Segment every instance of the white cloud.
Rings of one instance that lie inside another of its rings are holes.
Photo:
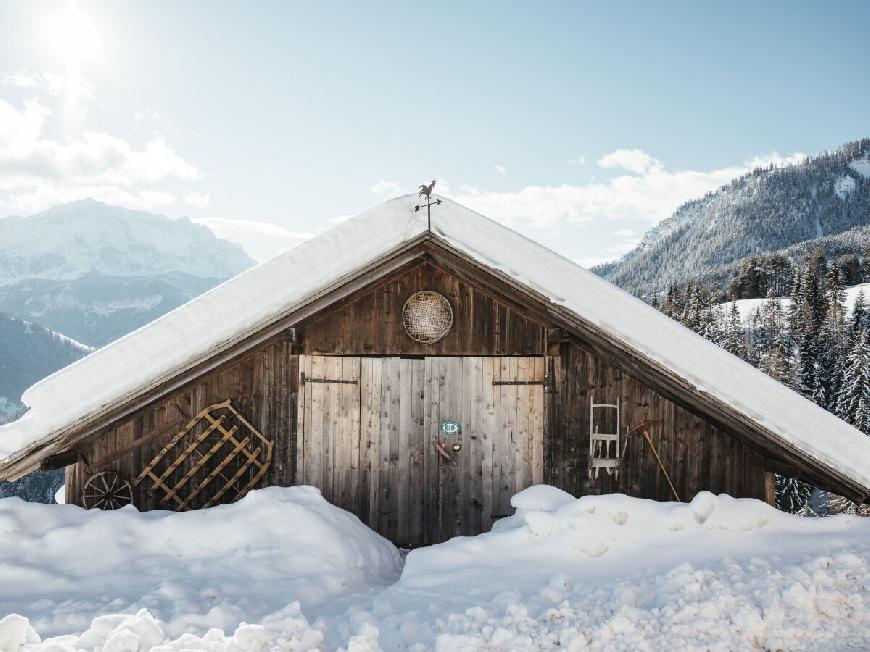
[[[41,132],[46,118],[51,112],[47,107],[41,104],[36,100],[26,100],[20,110],[0,98],[0,158],[14,158],[26,156],[31,151]]]
[[[185,193],[183,200],[185,204],[198,208],[207,208],[210,203],[210,195],[207,193],[200,193],[192,190]]]
[[[31,72],[26,69],[22,69],[13,73],[0,78],[0,82],[4,85],[35,90],[43,92],[52,97],[66,96],[67,100],[71,98],[76,101],[91,101],[95,99],[95,91],[85,78],[79,75],[67,75],[55,73],[37,73]]]
[[[69,183],[111,183],[125,186],[145,182],[153,182],[167,178],[196,179],[203,176],[198,169],[178,155],[159,135],[138,150],[124,140],[102,132],[82,132],[77,139],[63,142],[39,138],[26,141],[19,134],[12,148],[0,152],[0,186],[8,188],[20,185],[29,185],[38,180],[51,180]]]
[[[585,165],[586,161],[585,156],[581,155],[577,157],[568,161],[568,164],[575,165],[581,165],[579,166]]]
[[[583,257],[575,260],[574,262],[587,269],[591,268],[603,263],[609,262],[619,256],[592,256],[590,257]]]
[[[218,237],[230,240],[241,245],[251,257],[260,262],[267,260],[295,246],[301,242],[310,238],[314,234],[301,232],[294,232],[275,224],[247,219],[235,219],[215,217],[193,218],[194,222],[207,226]]]
[[[507,171],[506,172],[506,168],[502,165],[500,164],[496,164],[493,166],[493,170],[497,173],[501,175],[505,175]]]
[[[776,167],[782,167],[799,163],[805,159],[808,155],[798,152],[790,155],[782,156],[775,151],[766,155],[756,156],[749,159],[744,162],[745,167],[750,169],[761,168],[766,168],[772,164]]]
[[[26,69],[22,69],[11,74],[7,75],[2,78],[2,84],[25,88],[30,88],[38,86],[38,77],[30,73]]]
[[[600,159],[599,165],[617,167],[628,170],[632,174],[619,174],[608,180],[576,185],[566,184],[555,186],[528,186],[512,192],[494,192],[478,188],[462,187],[458,193],[441,192],[491,217],[516,226],[529,225],[537,227],[566,223],[582,223],[602,219],[637,219],[652,223],[668,216],[683,203],[712,191],[749,171],[756,165],[765,165],[769,162],[786,163],[804,159],[802,154],[787,156],[771,155],[753,158],[739,165],[706,171],[688,170],[670,170],[655,158],[639,150],[618,150]]]
[[[615,260],[636,247],[640,240],[638,237],[632,237],[635,232],[630,229],[621,229],[611,234],[613,237],[620,238],[620,242],[604,247],[605,255],[601,255],[581,258],[576,261],[582,266],[588,268],[607,262]]]
[[[105,132],[80,130],[63,140],[45,137],[49,121],[54,119],[54,113],[48,105],[37,99],[27,99],[17,106],[0,98],[0,211],[18,213],[39,211],[55,203],[90,196],[100,200],[136,208],[151,209],[168,206],[182,200],[160,185],[169,180],[196,180],[203,176],[199,168],[182,157],[159,135],[152,136],[139,146]],[[202,207],[207,206],[208,196],[192,190],[182,199],[187,204]],[[12,84],[27,85],[29,78],[24,73],[17,73]]]
[[[28,215],[45,209],[59,203],[64,203],[86,198],[91,198],[109,204],[150,211],[170,207],[178,202],[174,194],[157,189],[129,190],[110,185],[82,185],[71,187],[58,186],[47,184],[39,184],[5,197],[0,196],[0,217],[12,214]]]
[[[658,160],[638,149],[619,149],[604,156],[598,161],[598,165],[603,168],[620,168],[638,174],[643,174],[654,168],[661,167],[661,163]]]
[[[380,195],[386,195],[393,196],[402,194],[402,189],[400,184],[397,181],[380,179],[370,188],[371,192]]]
[[[161,114],[157,111],[149,107],[142,107],[134,111],[134,117],[137,122],[142,122],[147,120],[156,121],[161,119]]]

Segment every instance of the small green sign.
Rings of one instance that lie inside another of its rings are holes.
[[[450,420],[445,420],[440,423],[440,434],[447,436],[452,436],[461,435],[462,431],[461,425],[458,421]]]

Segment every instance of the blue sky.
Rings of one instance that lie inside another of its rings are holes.
[[[617,256],[680,203],[724,183],[755,163],[815,153],[870,134],[870,75],[866,70],[870,2],[450,3],[130,2],[0,2],[0,215],[31,212],[81,196],[201,220],[222,235],[239,240],[261,258],[366,207],[436,176],[444,192],[587,264]]]

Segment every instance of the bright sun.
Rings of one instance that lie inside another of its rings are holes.
[[[90,18],[79,11],[75,4],[71,3],[62,10],[48,18],[46,34],[50,44],[63,59],[71,64],[76,64],[84,60],[93,58],[98,54],[100,45],[98,34]]]

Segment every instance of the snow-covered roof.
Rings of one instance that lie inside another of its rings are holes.
[[[275,258],[232,279],[136,331],[108,345],[32,386],[22,398],[31,409],[22,419],[0,428],[0,475],[4,466],[41,447],[62,431],[171,378],[178,372],[268,325],[295,307],[301,307],[337,282],[427,233],[426,213],[413,211],[418,198],[409,194],[380,204]],[[715,397],[791,446],[798,453],[817,462],[870,491],[870,438],[743,361],[582,267],[500,224],[443,197],[441,205],[432,210],[432,233],[455,249],[565,307],[618,342],[674,374],[692,386]]]

